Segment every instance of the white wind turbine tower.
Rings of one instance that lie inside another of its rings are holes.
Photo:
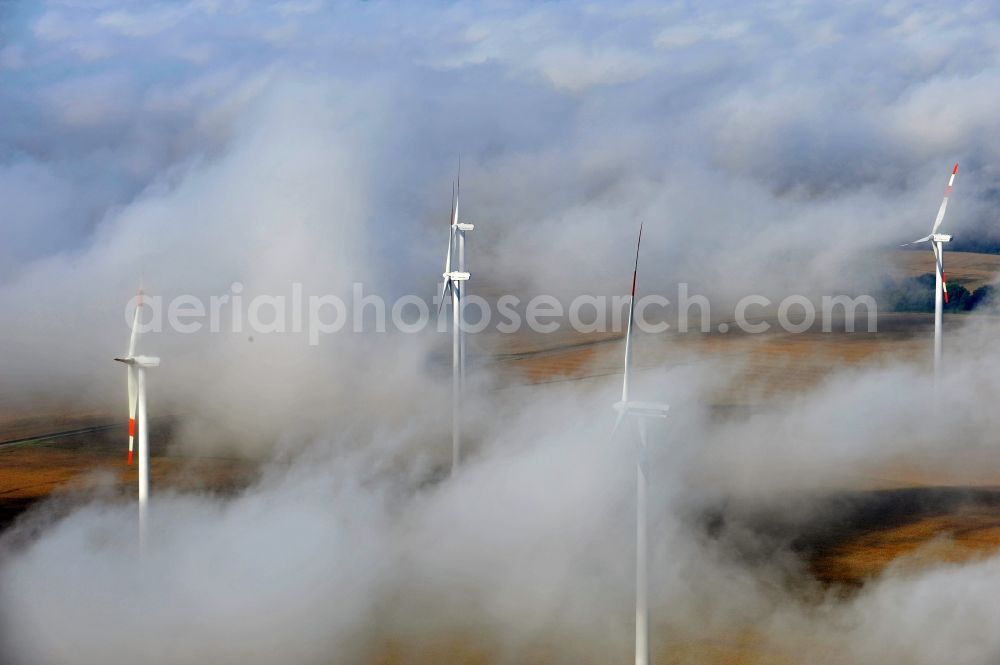
[[[159,366],[161,360],[157,357],[136,355],[136,345],[138,337],[139,313],[142,306],[142,290],[140,289],[135,309],[127,356],[114,359],[127,365],[129,411],[129,451],[128,460],[131,465],[134,438],[138,438],[139,473],[138,486],[140,544],[145,540],[146,514],[148,495],[149,460],[148,449],[148,425],[146,403],[145,369]]]
[[[952,239],[951,235],[942,234],[938,232],[942,224],[958,169],[957,162],[953,168],[941,203],[930,234],[906,245],[930,242],[935,256],[935,309],[934,332],[934,366],[935,386],[940,380],[940,372],[942,353],[942,316],[943,304],[948,302],[946,277],[943,267],[943,245]]]
[[[475,225],[458,222],[458,209],[460,190],[460,170],[457,185],[453,188],[452,205],[449,223],[449,234],[441,297],[439,303],[439,314],[443,307],[446,294],[450,289],[452,300],[453,369],[452,394],[452,455],[451,474],[456,473],[460,460],[461,436],[461,396],[464,390],[464,332],[462,328],[462,301],[463,283],[469,280],[470,274],[464,270],[465,233],[473,229]],[[453,258],[457,248],[457,270],[453,270]]]
[[[649,661],[648,628],[648,608],[647,523],[646,498],[647,488],[647,436],[646,421],[651,418],[664,419],[670,406],[658,403],[634,401],[630,397],[631,361],[632,357],[631,334],[633,324],[638,261],[642,230],[640,226],[632,284],[625,344],[625,356],[622,397],[614,406],[618,414],[612,435],[612,439],[625,420],[634,429],[633,433],[636,438],[637,450],[636,474],[637,482],[636,545],[636,591],[635,644],[635,665],[647,665]]]

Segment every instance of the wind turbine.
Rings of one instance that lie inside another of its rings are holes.
[[[934,332],[934,368],[935,384],[939,383],[942,352],[942,316],[943,304],[948,302],[946,275],[943,268],[943,244],[951,241],[952,236],[938,232],[942,224],[958,170],[957,162],[953,168],[941,203],[930,234],[906,245],[912,245],[925,242],[930,242],[935,256],[935,309]]]
[[[462,328],[462,301],[463,283],[469,280],[471,274],[464,270],[465,232],[473,230],[474,225],[458,222],[458,209],[460,190],[460,167],[457,182],[453,189],[451,214],[449,221],[449,234],[441,297],[439,301],[439,315],[443,306],[446,293],[450,290],[452,299],[453,372],[452,389],[452,455],[451,474],[456,473],[460,460],[461,434],[460,401],[464,388],[464,332]],[[457,270],[453,270],[453,258],[457,248]]]
[[[113,360],[126,364],[127,368],[129,411],[129,443],[128,464],[132,463],[133,439],[138,438],[139,477],[138,484],[140,543],[145,539],[146,512],[148,497],[149,456],[148,451],[148,425],[146,403],[145,372],[147,368],[158,367],[161,360],[157,357],[136,355],[136,345],[139,334],[139,312],[142,307],[142,290],[140,289],[134,314],[127,355]]]
[[[646,498],[647,488],[647,419],[665,419],[670,406],[664,404],[631,400],[630,395],[630,372],[632,361],[631,332],[633,327],[638,262],[642,231],[642,225],[640,225],[632,283],[625,346],[625,359],[621,400],[612,407],[619,413],[612,434],[612,439],[625,421],[634,429],[637,442],[636,476],[637,485],[636,538],[636,574],[635,665],[648,665],[649,659],[648,632],[648,606],[647,523]]]

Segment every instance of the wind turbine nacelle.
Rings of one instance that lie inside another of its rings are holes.
[[[454,272],[444,273],[442,275],[445,280],[454,281],[465,281],[469,280],[471,276],[469,272],[453,271]]]
[[[470,231],[474,229],[474,224],[464,223],[461,222],[456,224],[456,228],[461,231]]]
[[[160,363],[160,357],[142,356],[136,356],[135,359],[137,366],[145,368],[150,368],[159,367]]]
[[[116,358],[113,360],[130,365],[145,368],[152,368],[160,366],[160,358],[148,356],[131,356],[133,357],[121,358]]]
[[[933,234],[930,239],[934,242],[940,242],[945,243],[951,241],[952,237],[951,235],[943,234]]]
[[[623,415],[628,415],[653,418],[666,418],[669,409],[669,405],[660,403],[631,400],[627,402],[620,401],[614,404],[613,408]]]

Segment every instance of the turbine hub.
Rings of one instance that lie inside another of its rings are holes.
[[[115,358],[114,360],[128,365],[137,366],[143,368],[149,368],[158,367],[160,364],[160,357],[145,356],[139,355],[141,356],[131,356],[124,358]]]

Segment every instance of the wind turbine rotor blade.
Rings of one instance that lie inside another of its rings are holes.
[[[928,242],[932,239],[932,235],[928,235],[919,239],[900,245],[903,247],[910,246],[926,242]]]
[[[624,421],[627,412],[623,409],[619,411],[617,417],[612,430],[610,438],[613,440],[617,434],[623,421]]]
[[[646,423],[644,419],[640,419],[638,427],[639,441],[641,447],[642,455],[647,449],[647,430]]]
[[[439,300],[438,315],[442,312],[446,296],[452,287],[452,283],[450,279],[446,278],[442,286],[441,296]]]
[[[450,277],[449,276],[452,272],[452,258],[454,245],[456,210],[456,190],[454,182],[453,185],[451,215],[449,222],[447,252],[443,277],[446,280],[442,286],[441,297],[439,301],[438,314],[442,311],[445,297],[452,286]]]
[[[454,237],[454,227],[449,226],[449,234],[446,258],[445,266],[443,276],[444,281],[442,285],[441,295],[439,302],[438,313],[442,312],[445,297],[450,289],[453,288],[451,276],[452,270],[453,239]]]
[[[943,257],[942,255],[943,251],[937,243],[933,243],[935,259],[936,269],[941,276],[941,286],[943,294],[944,303],[949,303],[946,276],[943,269]]]
[[[133,317],[132,327],[130,335],[127,358],[135,355],[138,336],[139,321],[140,311],[143,305],[143,291],[140,287],[136,303],[136,306]]]
[[[128,392],[129,409],[128,432],[129,439],[128,458],[128,464],[132,463],[134,443],[136,432],[137,383],[136,375],[136,368],[132,365],[127,365]]]
[[[449,228],[449,238],[448,242],[444,274],[448,274],[452,272],[452,265],[453,241],[452,243],[453,236],[453,232]]]
[[[454,198],[454,204],[452,222],[453,225],[457,225],[458,221],[458,211],[460,195],[461,160],[459,156],[455,191]]]
[[[630,338],[631,329],[634,318],[635,298],[637,279],[637,273],[639,258],[639,252],[641,244],[641,239],[643,224],[641,223],[638,237],[631,289],[630,293],[629,318],[626,339],[626,357],[629,358]]]
[[[625,340],[625,359],[623,375],[622,398],[622,403],[627,403],[629,398],[630,367],[631,365],[631,333],[634,316],[636,283],[637,283],[637,273],[639,254],[643,226],[641,222],[638,239],[633,274],[633,278],[630,293],[629,309]]]
[[[948,184],[944,193],[943,199],[933,225],[931,234],[936,234],[943,221],[946,211],[951,193],[953,189],[953,185],[958,169],[958,164],[956,163],[950,176]]]
[[[639,258],[639,253],[641,242],[641,238],[643,226],[643,223],[641,223],[638,237],[632,284],[631,291],[631,295],[634,300],[635,295],[637,276],[637,270]]]
[[[449,224],[453,226],[455,224],[456,210],[456,186],[454,182],[452,184],[451,211],[449,219]]]

